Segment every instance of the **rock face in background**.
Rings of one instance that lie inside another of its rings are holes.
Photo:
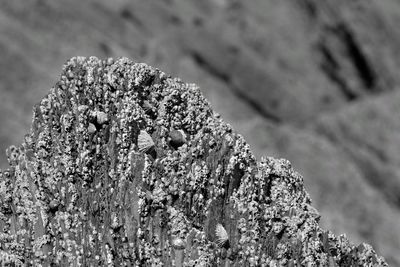
[[[94,57],[72,59],[65,65],[59,81],[34,109],[32,128],[20,147],[11,146],[7,153],[10,168],[0,172],[0,264],[46,266],[55,265],[68,266],[306,266],[388,266],[367,243],[355,246],[343,235],[337,236],[318,227],[319,213],[312,207],[301,176],[292,169],[289,161],[269,158],[257,162],[247,143],[214,113],[195,85],[186,84],[144,64],[136,64],[126,59],[100,61]]]
[[[316,0],[193,1],[71,1],[67,3],[39,0],[27,2],[20,0],[10,1],[2,0],[0,14],[0,100],[0,148],[3,152],[10,144],[20,144],[31,123],[31,107],[40,100],[58,77],[59,66],[72,56],[79,55],[106,57],[126,56],[158,67],[184,80],[197,83],[215,110],[240,133],[245,137],[257,157],[264,155],[287,158],[304,177],[306,188],[322,216],[321,224],[335,233],[347,233],[354,242],[367,241],[394,266],[400,266],[400,214],[399,210],[400,156],[399,138],[400,124],[398,119],[400,95],[398,91],[400,67],[399,56],[400,2],[393,0],[375,0],[357,1],[335,0],[320,1]],[[2,167],[6,166],[6,155],[1,153]]]

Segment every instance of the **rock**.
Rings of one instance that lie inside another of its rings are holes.
[[[181,130],[171,130],[169,134],[170,142],[171,146],[175,148],[176,149],[186,143],[186,134]]]
[[[31,124],[31,107],[40,100],[59,76],[59,68],[67,58],[77,54],[109,58],[108,65],[113,63],[112,57],[125,55],[161,68],[173,75],[198,84],[213,108],[247,140],[256,156],[270,155],[289,159],[303,175],[306,188],[322,216],[320,225],[338,235],[345,232],[352,241],[369,243],[393,266],[400,266],[400,208],[397,204],[396,193],[400,169],[397,158],[398,134],[395,105],[385,102],[399,91],[400,62],[397,55],[399,50],[400,4],[397,0],[376,0],[354,1],[341,0],[235,1],[205,1],[199,4],[197,0],[179,1],[87,1],[71,0],[67,3],[46,0],[36,1],[13,0],[3,1],[0,12],[1,47],[0,74],[0,152],[11,145],[20,143]],[[147,115],[154,120],[160,107],[145,97],[142,104]],[[92,74],[77,83],[80,88],[95,81]],[[0,153],[0,168],[8,167],[6,153]],[[98,126],[97,118],[88,119],[98,128],[113,127],[107,123]],[[365,117],[371,111],[379,114],[376,119]],[[115,155],[114,146],[109,146],[110,155]],[[75,74],[70,72],[64,75],[73,79]],[[28,159],[32,154],[29,148],[26,152]],[[63,79],[59,86],[67,88]],[[115,88],[107,84],[111,92],[115,92]],[[157,153],[148,153],[156,160]],[[94,88],[100,93],[104,88]]]
[[[101,111],[97,111],[96,113],[95,111],[97,122],[100,126],[101,125],[108,121],[108,119],[107,114]]]
[[[287,160],[268,157],[257,161],[245,140],[218,116],[213,111],[196,86],[168,77],[157,69],[122,58],[115,61],[77,57],[68,61],[63,70],[60,81],[35,108],[31,130],[20,149],[11,148],[10,153],[18,152],[18,156],[10,156],[10,167],[0,172],[0,219],[1,233],[0,262],[5,264],[38,265],[162,265],[167,266],[208,265],[255,266],[272,264],[283,265],[291,260],[311,265],[353,266],[360,265],[387,266],[386,262],[368,245],[355,246],[343,235],[337,236],[319,227],[319,214],[311,205],[311,200],[304,187],[303,180]],[[87,122],[93,110],[107,110],[109,127],[102,127],[92,135],[96,138],[88,138]],[[151,132],[159,151],[157,160],[139,151],[136,141]],[[190,142],[176,150],[167,144],[169,136],[168,129],[179,127],[188,135]],[[161,107],[151,119],[141,105],[144,96]],[[34,154],[27,162],[24,158],[25,150],[33,150]],[[58,200],[62,208],[52,212],[54,198]],[[229,248],[217,246],[223,241],[229,238]],[[89,73],[91,82],[88,88],[86,83]],[[113,88],[105,86],[111,79]],[[88,103],[86,99],[98,99]],[[93,88],[103,88],[96,92]]]

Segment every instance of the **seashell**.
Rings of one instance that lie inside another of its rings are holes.
[[[147,152],[155,146],[154,142],[152,138],[146,131],[142,130],[141,130],[138,137],[138,148],[140,152]]]
[[[217,237],[216,242],[219,247],[223,247],[229,240],[229,237],[227,232],[224,227],[220,224],[217,224],[215,232],[216,236]]]
[[[89,122],[88,129],[88,133],[91,134],[95,132],[96,132],[96,128],[94,124],[90,123]]]

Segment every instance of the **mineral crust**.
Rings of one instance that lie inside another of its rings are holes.
[[[0,261],[1,265],[66,266],[388,266],[368,244],[354,245],[343,235],[337,236],[319,227],[319,214],[312,206],[301,176],[293,170],[289,162],[283,159],[265,158],[258,162],[243,138],[238,134],[213,111],[196,86],[168,76],[160,70],[122,58],[118,60],[76,57],[69,60],[64,67],[59,81],[34,109],[32,126],[21,146],[12,146],[7,151],[10,168],[0,171]]]

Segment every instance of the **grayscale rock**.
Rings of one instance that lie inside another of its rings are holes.
[[[288,160],[268,157],[258,161],[245,140],[217,115],[195,85],[185,83],[143,63],[135,63],[125,58],[114,60],[74,57],[65,64],[59,81],[34,109],[32,127],[20,146],[13,146],[7,151],[9,168],[0,171],[0,263],[5,264],[44,266],[56,265],[61,266],[347,266],[387,266],[385,260],[368,244],[355,245],[344,235],[338,236],[318,225],[320,217],[305,189],[302,176],[294,170]],[[175,129],[181,129],[186,135],[185,143],[177,148],[169,146],[170,132]],[[138,146],[139,136],[144,133],[150,138],[154,153],[149,153]],[[90,130],[94,112],[101,112],[103,118],[94,132]],[[148,102],[154,107],[154,113],[146,113]]]

